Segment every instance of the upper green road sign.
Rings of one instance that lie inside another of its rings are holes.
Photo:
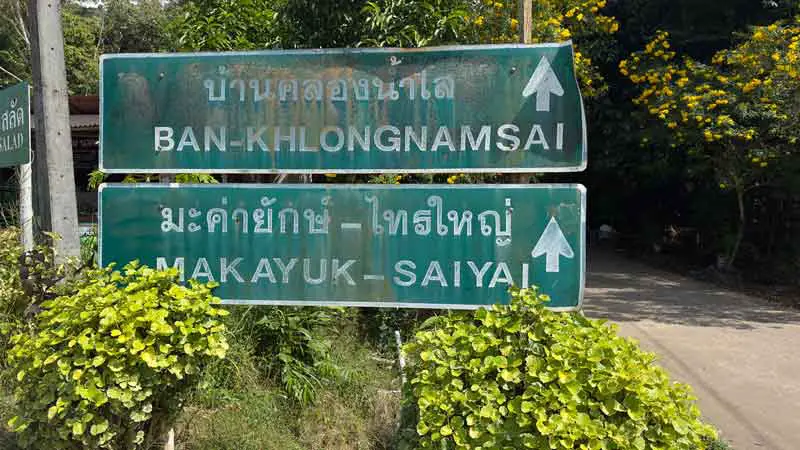
[[[23,82],[0,91],[0,167],[16,166],[30,162],[30,106],[29,85]]]
[[[578,309],[583,291],[585,251],[585,192],[580,185],[469,185],[447,186],[415,185],[230,185],[111,184],[100,187],[99,253],[101,265],[136,260],[155,268],[177,267],[185,277],[221,283],[215,293],[228,303],[455,308],[468,308],[508,301],[510,284],[522,287],[536,285],[551,296],[553,309]]]
[[[275,51],[228,53],[104,55],[101,64],[101,117],[100,168],[106,172],[309,173],[410,172],[560,172],[584,170],[586,163],[587,146],[583,105],[573,67],[573,51],[570,43],[559,44],[470,46],[412,49],[354,49]]]

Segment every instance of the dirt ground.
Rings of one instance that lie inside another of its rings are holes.
[[[621,333],[639,340],[643,347],[658,354],[660,363],[678,380],[689,384],[694,388],[701,410],[708,421],[718,427],[723,438],[736,450],[762,449],[777,450],[800,450],[800,311],[688,278],[658,270],[607,251],[589,252],[587,283],[584,304],[585,314],[597,318],[606,318],[619,324]]]

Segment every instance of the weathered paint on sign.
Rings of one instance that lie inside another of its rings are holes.
[[[585,248],[585,189],[579,185],[468,185],[446,186],[416,185],[277,185],[273,184],[209,185],[108,184],[100,188],[100,264],[125,263],[136,259],[152,267],[178,267],[186,277],[221,283],[215,293],[228,303],[453,308],[475,308],[482,305],[507,302],[509,285],[538,286],[551,296],[553,309],[574,309],[580,306],[584,282]]]
[[[583,106],[573,66],[572,44],[466,46],[413,49],[338,49],[225,53],[104,55],[101,64],[101,116],[100,167],[107,172],[319,173],[398,172],[509,172],[579,171],[585,169],[587,149]]]
[[[30,162],[30,124],[29,85],[23,82],[7,88],[0,91],[0,167],[18,166]]]

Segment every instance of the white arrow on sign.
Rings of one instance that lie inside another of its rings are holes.
[[[531,253],[532,257],[536,258],[542,255],[546,255],[546,272],[559,272],[559,267],[560,255],[570,259],[574,257],[574,253],[556,220],[555,217],[551,217],[549,222],[537,243]]]
[[[550,64],[546,57],[543,56],[527,84],[522,93],[523,97],[528,97],[536,93],[536,111],[550,111],[550,95],[563,96],[564,90]]]

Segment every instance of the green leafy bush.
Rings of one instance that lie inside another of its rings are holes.
[[[42,302],[62,294],[71,292],[72,286],[70,278],[78,269],[77,260],[69,260],[64,264],[56,264],[54,248],[44,244],[38,244],[30,251],[24,253],[20,240],[20,231],[15,228],[0,229],[0,367],[6,367],[6,352],[10,335],[24,327],[37,310]],[[57,239],[56,235],[47,235],[51,239]]]
[[[309,404],[315,401],[318,387],[325,381],[335,378],[338,374],[338,369],[333,362],[330,352],[331,343],[321,331],[333,324],[338,315],[337,310],[329,308],[304,307],[300,308],[282,307],[264,308],[264,312],[255,322],[251,331],[255,345],[255,352],[262,357],[262,367],[267,377],[277,379],[291,397],[302,404]]]
[[[410,393],[417,408],[416,429],[420,448],[454,449],[679,449],[694,450],[705,447],[702,440],[715,435],[714,429],[703,423],[688,386],[671,383],[665,371],[654,364],[655,355],[641,351],[634,341],[617,336],[613,327],[575,313],[553,313],[543,306],[550,298],[533,290],[514,291],[511,305],[440,317],[416,335],[416,340],[405,347],[411,361]]]
[[[224,335],[225,327],[219,319],[228,312],[213,306],[219,301],[210,293],[213,286],[195,283],[185,286],[178,284],[176,271],[157,271],[131,263],[120,272],[104,269],[90,271],[78,283],[75,294],[45,301],[35,318],[32,331],[14,334],[8,358],[16,380],[14,393],[19,415],[9,420],[9,426],[19,433],[21,444],[27,447],[65,449],[90,448],[121,449],[146,448],[161,436],[179,411],[189,391],[193,388],[200,370],[208,361],[224,357],[228,346]]]
[[[22,255],[22,248],[19,242],[19,233],[17,229],[10,228],[0,230],[0,322],[5,323],[12,321],[17,317],[20,317],[26,306],[24,301],[25,295],[20,277],[20,259]]]

